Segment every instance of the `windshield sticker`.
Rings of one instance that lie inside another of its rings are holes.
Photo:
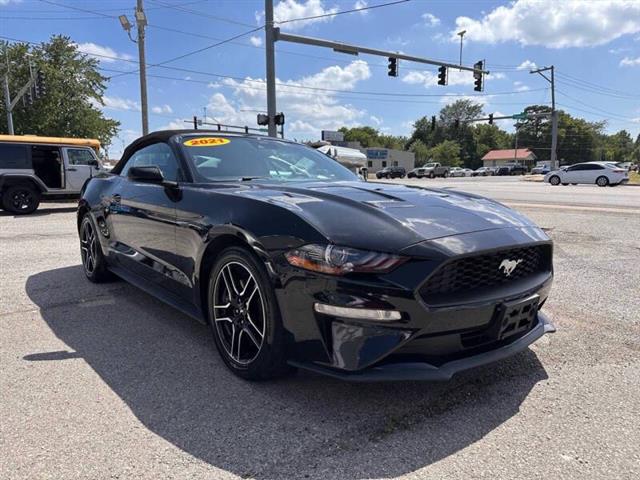
[[[217,146],[224,145],[230,143],[230,141],[228,138],[212,137],[203,137],[201,138],[197,138],[185,141],[183,144],[186,146],[194,147],[205,146]]]

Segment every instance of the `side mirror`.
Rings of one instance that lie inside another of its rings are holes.
[[[155,166],[140,166],[138,167],[132,167],[128,170],[127,175],[130,180],[142,182],[163,184],[164,179],[163,174],[159,167]]]
[[[88,161],[88,165],[97,168],[99,168],[99,162],[97,160],[93,159]]]

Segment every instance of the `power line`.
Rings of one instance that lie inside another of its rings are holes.
[[[613,117],[617,117],[623,120],[635,120],[632,118],[621,115],[598,108],[584,102],[569,95],[562,91],[557,89],[558,93],[562,94],[562,95],[571,100],[588,107],[592,109]]]
[[[412,0],[398,0],[392,2],[357,8],[313,16],[296,18],[282,21],[277,21],[274,23],[281,24],[285,24],[298,21],[304,21],[336,16],[344,14],[347,14],[364,11],[405,3]]]
[[[198,16],[212,19],[228,23],[251,28],[255,26],[255,25],[242,22],[209,14],[205,12],[194,10],[187,8],[183,7],[182,5],[168,4],[158,0],[149,0],[153,3],[159,5],[178,11],[194,14]]]

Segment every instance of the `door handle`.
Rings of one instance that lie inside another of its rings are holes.
[[[77,171],[77,169],[75,168],[68,168],[67,171]]]

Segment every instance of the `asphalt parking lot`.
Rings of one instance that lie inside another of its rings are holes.
[[[509,179],[480,178],[406,181],[485,194],[516,207],[546,229],[555,242],[556,280],[546,309],[559,329],[513,359],[464,373],[445,383],[350,384],[306,373],[270,383],[248,383],[231,375],[217,356],[208,329],[122,281],[96,286],[86,281],[81,270],[73,203],[43,204],[36,214],[22,218],[0,213],[0,479],[64,478],[195,478],[317,479],[518,478],[640,478],[640,187],[555,187]]]

